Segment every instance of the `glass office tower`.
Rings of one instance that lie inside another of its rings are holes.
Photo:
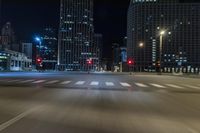
[[[93,43],[94,30],[93,21],[93,0],[61,0],[60,14],[60,18],[59,39],[58,61],[58,65],[61,70],[76,71],[87,71],[85,70],[92,69],[93,64],[89,65],[87,64],[87,60],[92,58],[94,53],[95,53]]]
[[[167,0],[132,0],[129,7],[128,12],[127,37],[128,53],[128,57],[134,58],[135,62],[135,71],[154,71],[160,64],[159,59],[160,53],[160,31],[164,30],[165,34],[163,35],[162,50],[161,60],[162,68],[162,72],[172,72],[179,68],[183,69],[188,72],[199,72],[200,66],[200,28],[200,4],[196,3],[181,3],[177,1]],[[145,44],[141,47],[141,43]]]

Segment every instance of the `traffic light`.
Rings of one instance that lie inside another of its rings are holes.
[[[41,57],[37,57],[36,62],[36,64],[41,64],[42,62],[43,61]]]
[[[92,63],[92,59],[88,59],[87,62],[88,65],[91,65]]]
[[[131,65],[135,65],[133,64],[135,63],[133,59],[129,59],[128,58],[127,63],[129,66]]]

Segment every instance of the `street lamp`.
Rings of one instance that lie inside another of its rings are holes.
[[[163,36],[164,36],[166,31],[165,30],[161,30],[160,33],[160,53],[159,62],[160,66],[159,67],[160,71],[159,69],[161,75],[162,71],[162,56],[163,42]]]
[[[41,37],[38,37],[38,36],[34,38],[34,39],[36,43],[36,48],[35,55],[34,59],[35,57],[36,68],[37,70],[37,67],[38,63],[40,67],[42,63],[41,52],[41,45],[42,41]],[[38,47],[38,45],[39,45],[39,46]]]
[[[144,48],[144,43],[142,42],[139,43],[139,48],[142,49]],[[141,57],[140,60],[141,58],[140,65],[140,73],[142,70],[142,51],[141,53]],[[145,57],[144,56],[144,58],[145,58]]]
[[[143,48],[144,47],[144,43],[141,42],[139,45],[140,48]]]

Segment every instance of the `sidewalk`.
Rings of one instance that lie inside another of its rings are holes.
[[[200,78],[200,74],[193,74],[179,73],[163,73],[161,74],[153,72],[154,73],[148,72],[133,72],[134,75],[161,75],[166,76],[164,75],[169,76],[175,76],[179,77],[194,78]]]

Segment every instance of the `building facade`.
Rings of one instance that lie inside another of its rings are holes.
[[[30,59],[32,59],[33,52],[32,54],[33,46],[33,44],[31,43],[21,43],[21,49],[22,47],[21,52],[23,53]]]
[[[0,49],[0,71],[31,71],[32,69],[32,60],[28,58],[25,54],[18,52],[9,50],[5,50],[1,51]]]
[[[99,34],[95,33],[94,36],[94,44],[96,48],[95,47],[96,51],[96,55],[95,53],[97,61],[96,63],[99,71],[100,69],[101,71],[102,65],[102,60],[103,46],[103,35],[98,33]]]
[[[163,72],[171,72],[183,70],[185,72],[199,72],[200,66],[200,41],[199,37],[200,33],[200,4],[196,3],[181,3],[177,1],[173,0],[145,0],[141,1],[137,0],[131,0],[130,5],[128,10],[127,39],[127,49],[129,58],[134,58],[135,62],[135,71],[156,71],[161,64]],[[160,31],[164,30],[165,33],[162,37],[162,47],[160,47]],[[159,62],[160,55],[161,53],[161,62]],[[141,47],[140,43],[145,44]]]
[[[1,30],[0,43],[0,49],[5,49],[19,52],[20,50],[20,46],[18,42],[17,44],[16,37],[14,31],[10,22],[6,22],[8,23],[4,24]]]
[[[43,31],[41,41],[42,42],[41,45],[42,45],[41,49],[40,53],[41,51],[41,56],[40,56],[43,60],[43,65],[44,69],[49,70],[55,70],[55,69],[57,62],[57,58],[58,52],[57,54],[58,48],[57,31],[55,29],[51,28],[45,28]]]
[[[93,57],[94,52],[95,54],[93,43],[94,30],[93,21],[93,0],[61,0],[60,15],[60,19],[59,38],[58,61],[58,65],[61,70],[70,70],[68,71],[85,70],[91,69],[94,67],[92,66],[88,66],[87,61],[88,59],[92,59]]]

